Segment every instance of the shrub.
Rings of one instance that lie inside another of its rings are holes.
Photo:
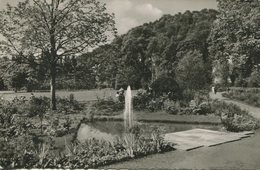
[[[235,132],[247,130],[253,130],[258,128],[259,126],[259,121],[248,113],[247,111],[243,110],[241,110],[239,106],[232,104],[228,104],[224,102],[217,101],[213,101],[211,104],[211,108],[213,112],[217,115],[221,117],[221,120],[223,124],[228,131],[233,131]]]
[[[152,112],[158,111],[163,109],[164,105],[164,102],[165,98],[163,97],[159,97],[161,98],[157,98],[152,100],[148,103],[147,109]]]
[[[254,69],[249,78],[248,82],[248,86],[251,87],[260,87],[260,69]]]
[[[160,129],[154,128],[150,128],[150,131],[146,132],[140,131],[137,133],[133,133],[138,131],[134,130],[128,133],[125,138],[120,138],[114,143],[93,139],[88,140],[83,143],[76,141],[70,144],[66,144],[66,151],[55,155],[51,149],[51,143],[41,142],[36,145],[30,136],[24,136],[25,141],[21,139],[19,142],[23,141],[23,144],[19,143],[9,143],[5,146],[4,143],[0,143],[0,149],[3,144],[0,156],[0,164],[5,168],[74,168],[94,168],[111,163],[120,161],[130,159],[134,157],[143,156],[148,154],[173,150],[170,144],[164,142],[162,137]]]
[[[199,110],[199,114],[204,115],[211,113],[212,113],[210,105],[208,102],[202,102],[198,107],[200,111]]]
[[[152,99],[152,98],[151,94],[147,92],[144,90],[138,90],[137,94],[133,97],[133,106],[135,110],[143,110],[147,109],[147,107],[149,103]]]
[[[36,128],[35,127],[29,120],[24,117],[15,116],[13,119],[12,123],[7,126],[9,127],[3,127],[5,128],[2,132],[2,136],[8,137],[11,138],[15,138],[21,135],[28,134],[30,129]]]
[[[144,90],[138,90],[137,94],[133,98],[133,106],[135,110],[148,110],[152,112],[160,110],[162,110],[164,106],[164,101],[165,101],[167,97],[162,96],[155,98],[152,97],[151,93],[147,92]]]
[[[188,103],[192,100],[193,100],[195,95],[195,91],[189,89],[185,89],[182,94],[182,100],[186,102],[187,103]]]
[[[114,112],[120,111],[124,109],[124,103],[113,100],[113,98],[111,97],[107,98],[103,98],[103,99],[98,98],[98,101],[93,104],[93,108],[94,106],[99,112],[96,113],[98,114],[107,115],[111,115],[113,111]]]
[[[28,104],[28,116],[30,117],[37,116],[37,115],[41,117],[42,116],[44,115],[49,108],[50,100],[49,98],[40,96],[41,97],[31,97],[31,98]]]
[[[49,153],[49,150],[52,146],[53,141],[50,139],[47,141],[40,140],[36,137],[29,135],[24,135],[17,138],[20,140],[11,140],[7,142],[9,143],[3,143],[3,141],[0,141],[0,165],[4,167],[5,168],[12,168],[10,169],[19,168],[34,168],[32,167],[46,168],[48,164],[48,160],[49,161],[53,159]]]
[[[70,94],[68,97],[64,97],[64,98],[57,97],[57,106],[58,112],[66,114],[74,114],[83,109],[83,105],[81,104],[76,100],[75,99],[74,94]]]
[[[170,114],[176,115],[176,114],[180,113],[181,107],[180,102],[176,101],[178,102],[167,100],[164,102],[164,107],[166,112]]]
[[[196,91],[194,94],[194,100],[197,106],[198,104],[198,106],[203,102],[208,102],[210,100],[209,97],[209,91],[207,90],[198,90],[200,91]]]
[[[23,97],[18,98],[16,97],[12,100],[11,101],[5,100],[0,100],[0,121],[2,126],[6,126],[12,122],[13,118],[15,115],[19,115],[23,114],[24,111],[26,107],[27,100],[25,100],[25,97],[21,96]]]
[[[158,97],[163,95],[164,94],[168,95],[168,98],[172,100],[177,100],[181,98],[181,89],[178,84],[173,78],[166,75],[162,75],[151,84],[151,86],[153,93],[153,97]]]
[[[186,115],[204,115],[211,114],[211,113],[210,104],[209,106],[208,102],[201,102],[200,100],[200,104],[197,106],[187,106],[186,103],[181,101],[171,102],[167,101],[169,102],[165,102],[165,107],[164,105],[165,110],[167,113],[177,115],[175,114]]]

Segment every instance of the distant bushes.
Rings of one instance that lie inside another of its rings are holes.
[[[80,104],[77,100],[76,101],[74,96],[75,95],[71,94],[67,97],[62,98],[58,97],[57,98],[57,108],[58,112],[66,114],[73,114],[77,113],[83,109],[83,104]]]
[[[133,106],[135,110],[143,110],[147,109],[147,106],[152,99],[152,97],[150,93],[148,93],[144,90],[138,90],[137,94],[133,97]]]
[[[143,110],[147,110],[152,112],[160,110],[164,109],[163,108],[163,103],[165,99],[166,98],[162,96],[162,97],[153,98],[151,94],[144,90],[138,90],[137,94],[132,98],[133,108],[135,110],[139,111]],[[96,114],[103,115],[113,115],[113,112],[123,111],[124,107],[124,101],[122,101],[116,100],[111,97],[107,97],[109,98],[98,98],[98,99],[93,105],[94,108],[96,108],[97,112]]]
[[[109,98],[102,98],[104,99],[98,98],[98,99],[93,105],[93,106],[96,110],[96,114],[103,115],[110,115],[114,113],[112,112],[115,112],[120,111],[124,109],[124,102],[120,102],[115,100],[111,97],[107,97]]]
[[[181,99],[182,94],[182,90],[178,84],[175,80],[175,79],[166,75],[162,75],[151,84],[152,94],[152,95],[154,98],[159,97],[165,95],[171,100],[177,100]]]
[[[152,94],[144,90],[138,90],[137,94],[133,97],[133,104],[134,110],[138,110],[139,111],[143,110],[147,110],[152,112],[161,110],[163,109],[163,105],[164,101],[166,98],[163,96],[162,96],[155,98],[152,95]]]

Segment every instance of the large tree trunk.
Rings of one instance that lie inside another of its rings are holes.
[[[54,34],[55,32],[54,26],[52,24],[52,30],[51,28],[50,33],[51,37],[50,35],[51,49],[51,63],[50,61],[51,65],[50,71],[51,77],[51,84],[50,82],[51,88],[51,108],[52,110],[56,110],[56,68],[57,58],[56,43]]]
[[[56,64],[52,64],[51,69],[51,80],[50,84],[51,88],[51,108],[52,110],[56,110]]]

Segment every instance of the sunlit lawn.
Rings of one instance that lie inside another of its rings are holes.
[[[98,96],[99,98],[108,97],[112,96],[111,97],[115,98],[116,90],[108,89],[103,89],[99,90],[96,89],[92,90],[88,90],[70,91],[57,91],[57,96],[62,97],[66,97],[70,95],[70,94],[74,94],[76,100],[80,101],[81,102],[88,101],[97,100]],[[13,91],[0,91],[0,97],[7,100],[13,99],[15,97],[19,97],[24,96],[28,99],[31,95],[31,93],[23,92],[14,93]],[[34,96],[39,97],[39,96],[43,96],[50,97],[50,92],[33,92]]]

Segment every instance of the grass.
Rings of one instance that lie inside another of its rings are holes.
[[[74,94],[76,100],[83,102],[97,100],[97,97],[101,98],[110,96],[114,98],[115,98],[116,92],[116,90],[106,89],[96,90],[98,89],[94,89],[92,90],[88,90],[70,91],[57,91],[56,95],[62,97],[66,97],[70,95],[68,94]],[[12,91],[0,91],[0,97],[4,99],[9,100],[13,99],[15,97],[25,96],[26,98],[30,98],[31,94],[32,93],[22,92],[15,93]],[[50,97],[50,92],[33,92],[34,96],[36,97],[43,96]]]

